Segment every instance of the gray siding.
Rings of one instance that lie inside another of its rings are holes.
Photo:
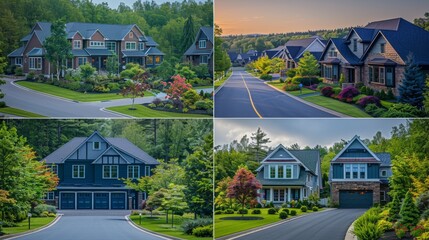
[[[343,164],[332,164],[333,175],[333,179],[343,179],[344,177],[344,175]]]

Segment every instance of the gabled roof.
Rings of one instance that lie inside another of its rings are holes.
[[[372,29],[357,27],[355,28],[353,28],[346,37],[346,39],[350,39],[349,38],[352,34],[354,32],[361,38],[362,42],[367,43],[371,42],[377,32],[376,30]]]
[[[346,44],[343,38],[331,38],[325,48],[320,57],[321,60],[329,50],[331,44],[333,44],[341,55],[348,63],[352,65],[356,65],[360,63],[360,59],[355,55],[354,55]]]
[[[40,48],[34,48],[26,54],[30,57],[34,57],[43,56],[45,52],[44,49]]]
[[[391,161],[391,157],[390,153],[375,153],[377,156],[381,161],[381,166],[390,166],[392,165]]]
[[[398,31],[400,27],[400,25],[406,23],[410,23],[402,18],[392,18],[394,19],[389,19],[371,22],[367,24],[364,28],[368,29],[387,30],[391,30]]]
[[[228,54],[231,61],[233,62],[237,59],[238,55],[238,53],[230,51],[229,50]]]
[[[381,163],[381,161],[378,156],[369,149],[362,141],[356,134],[341,151],[330,161],[333,162],[337,161],[337,159],[339,159],[342,154],[354,144],[357,144],[361,146],[376,160]],[[360,157],[358,158],[362,158],[364,157]]]
[[[196,37],[192,45],[186,50],[184,54],[185,56],[194,55],[207,55],[212,54],[213,50],[214,49],[197,49],[196,46],[198,40],[200,35],[203,34],[208,38],[206,39],[213,43],[213,27],[200,27],[200,29],[196,36]]]
[[[147,42],[146,44],[147,46],[156,47],[160,45],[154,41],[152,37],[146,36],[146,40]]]
[[[6,56],[8,57],[21,57],[23,56],[23,52],[25,48],[26,47],[22,46],[16,49],[11,53]]]
[[[213,43],[213,27],[210,27],[204,26],[200,28],[200,29],[207,37],[209,41]]]
[[[112,151],[117,154],[118,154],[120,158],[118,163],[108,163],[111,164],[119,164],[121,162],[126,163],[130,164],[129,163],[122,155],[115,147],[110,146],[91,163],[94,164],[103,164],[103,160],[102,157],[107,153],[110,151]]]
[[[303,55],[306,50],[315,42],[318,42],[323,46],[327,45],[325,44],[327,43],[321,40],[324,40],[317,36],[312,37],[308,38],[294,40],[290,40],[285,44],[285,48],[287,51],[289,59],[290,58],[297,62]],[[315,52],[313,51],[309,53],[313,54],[318,60],[320,58],[321,52]]]
[[[145,53],[148,56],[154,55],[155,56],[159,56],[166,55],[157,48],[155,47],[151,47],[147,49]]]
[[[129,31],[133,28],[133,24],[126,25],[112,24],[91,23],[71,22],[66,24],[66,32],[75,32],[79,31],[84,38],[89,39],[98,29],[103,36],[109,40],[114,40],[119,41],[123,39]]]
[[[264,186],[296,186],[305,185],[307,175],[305,174],[300,174],[299,178],[297,179],[268,179],[264,178],[263,171],[259,171],[258,173],[257,171],[256,177],[260,183]]]

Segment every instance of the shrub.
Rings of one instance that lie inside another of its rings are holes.
[[[17,227],[18,225],[17,223],[10,221],[2,221],[1,224],[2,222],[1,226],[4,227]]]
[[[6,103],[4,101],[0,101],[0,108],[2,108],[6,107]]]
[[[56,217],[56,214],[54,213],[48,213],[48,217]]]
[[[279,213],[279,218],[282,219],[286,219],[288,216],[289,215],[285,212],[283,211]]]
[[[187,108],[182,108],[182,112],[185,113],[186,113],[190,110]]]
[[[364,110],[369,114],[375,117],[379,117],[383,115],[386,111],[384,108],[380,108],[378,107],[374,104],[368,104],[365,108]]]
[[[378,220],[377,227],[383,232],[384,232],[388,231],[393,230],[393,224],[390,222],[386,220],[380,220],[379,222]]]
[[[415,226],[418,222],[420,215],[419,216],[419,211],[413,200],[411,193],[408,191],[406,194],[401,206],[400,213],[399,212],[400,217],[399,222],[404,225],[410,230],[412,226]]]
[[[323,87],[321,90],[322,95],[326,97],[330,97],[334,92],[333,93],[333,88],[329,86],[325,86],[327,87]]]
[[[269,209],[268,210],[268,214],[276,214],[276,212],[277,212],[275,208],[271,208]]]
[[[112,91],[116,91],[120,90],[120,86],[119,83],[114,83],[112,82],[107,84],[107,88],[108,88]]]
[[[283,85],[282,89],[285,91],[295,91],[300,90],[299,85],[291,83],[285,83],[287,84]]]
[[[261,203],[257,203],[256,208],[262,208],[262,207]]]
[[[422,213],[420,217],[422,218],[420,219],[429,220],[429,209],[426,210]]]
[[[193,89],[188,89],[183,95],[182,99],[185,106],[190,106],[194,104],[199,100],[201,99],[201,96]]]
[[[387,92],[387,99],[391,100],[395,99],[395,97],[393,93],[393,91],[390,87],[389,90]]]
[[[333,90],[334,94],[337,95],[343,90],[339,87],[334,87]]]
[[[254,211],[253,209],[251,213],[254,214],[261,214],[261,210],[259,209],[254,209]]]
[[[157,106],[161,104],[162,102],[162,100],[160,98],[156,98],[151,102]]]
[[[208,102],[207,102],[203,100],[198,100],[200,101],[195,102],[195,105],[196,109],[205,110],[209,109],[211,107]]]
[[[106,93],[110,92],[110,89],[102,85],[96,85],[93,90],[93,91],[102,93]]]
[[[354,225],[354,229],[353,231],[356,236],[361,240],[369,240],[378,239],[381,237],[382,233],[381,229],[378,227],[377,223],[379,219],[379,209],[377,208],[371,208],[355,221]]]
[[[43,204],[39,204],[34,208],[33,213],[35,217],[41,216],[41,215],[43,212],[52,213],[56,214],[57,212],[55,207],[51,205]]]
[[[274,204],[271,200],[271,202],[269,202],[267,206],[271,208],[274,208]]]
[[[417,207],[421,213],[429,209],[429,192],[424,192],[417,197],[416,202]]]
[[[418,236],[419,237],[425,232],[425,228],[423,226],[419,225],[418,225],[412,229],[411,230],[411,234],[416,240]]]
[[[402,226],[403,227],[395,227],[395,233],[398,238],[401,239],[404,237],[407,231],[407,228]]]
[[[288,203],[284,203],[280,206],[283,208],[288,208]]]
[[[24,75],[23,72],[23,68],[21,67],[17,67],[15,70],[15,75],[18,76],[23,76]]]
[[[398,118],[417,117],[422,116],[423,113],[416,107],[408,104],[402,103],[396,103],[398,104],[393,104],[382,116],[382,117],[391,118]]]
[[[219,215],[222,214],[222,210],[216,210],[215,213],[215,215]]]
[[[307,207],[306,206],[302,206],[301,209],[302,212],[307,212]]]
[[[309,86],[314,84],[318,84],[320,82],[319,78],[315,77],[309,77],[295,76],[294,78],[293,76],[292,82],[295,82],[303,84],[305,86]]]
[[[318,207],[314,206],[312,209],[313,212],[315,212],[319,210]]]
[[[35,72],[31,71],[27,74],[26,79],[26,80],[31,81],[33,81],[35,78]]]
[[[198,237],[212,237],[213,235],[213,226],[211,225],[207,225],[209,226],[196,227],[196,228],[192,230],[192,234]]]
[[[289,214],[289,209],[285,208],[284,209],[283,207],[282,212],[287,212],[285,213]]]
[[[380,101],[377,97],[373,96],[365,96],[367,97],[362,97],[362,98],[358,100],[357,104],[364,108],[369,104],[374,104],[379,107],[381,106]]]
[[[240,209],[236,212],[239,214],[248,214],[248,209]]]
[[[260,79],[265,80],[272,80],[272,76],[269,74],[262,74],[260,77]]]
[[[292,216],[296,216],[297,213],[295,209],[294,211],[293,208],[290,212],[291,217]]]
[[[226,214],[234,214],[234,210],[232,209],[227,209],[223,212]]]
[[[156,104],[152,103],[147,105],[149,106],[147,107],[154,108],[156,107]]]
[[[338,94],[339,99],[341,99],[341,100],[350,98],[351,99],[358,95],[359,95],[359,90],[354,87],[350,86],[345,88]]]
[[[194,229],[198,227],[209,226],[207,225],[212,225],[213,221],[212,218],[201,218],[197,219],[184,221],[181,226],[184,233],[188,234],[192,234]]]
[[[296,69],[289,69],[286,73],[287,77],[290,78],[294,78],[296,75]]]

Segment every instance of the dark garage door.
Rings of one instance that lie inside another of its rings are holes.
[[[61,193],[61,204],[60,208],[63,209],[75,209],[75,193]]]
[[[111,193],[111,209],[125,209],[125,193]]]
[[[363,191],[342,190],[341,192],[340,190],[339,200],[340,208],[369,208],[372,206],[373,200],[373,190]]]
[[[94,209],[109,209],[109,194],[107,193],[94,193]]]
[[[92,209],[92,193],[78,193],[77,196],[77,202],[78,200],[77,207],[79,209]]]

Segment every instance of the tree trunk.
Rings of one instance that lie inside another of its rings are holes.
[[[172,222],[171,220],[172,224],[172,229],[174,226],[174,212],[173,210],[171,216],[172,214]]]

